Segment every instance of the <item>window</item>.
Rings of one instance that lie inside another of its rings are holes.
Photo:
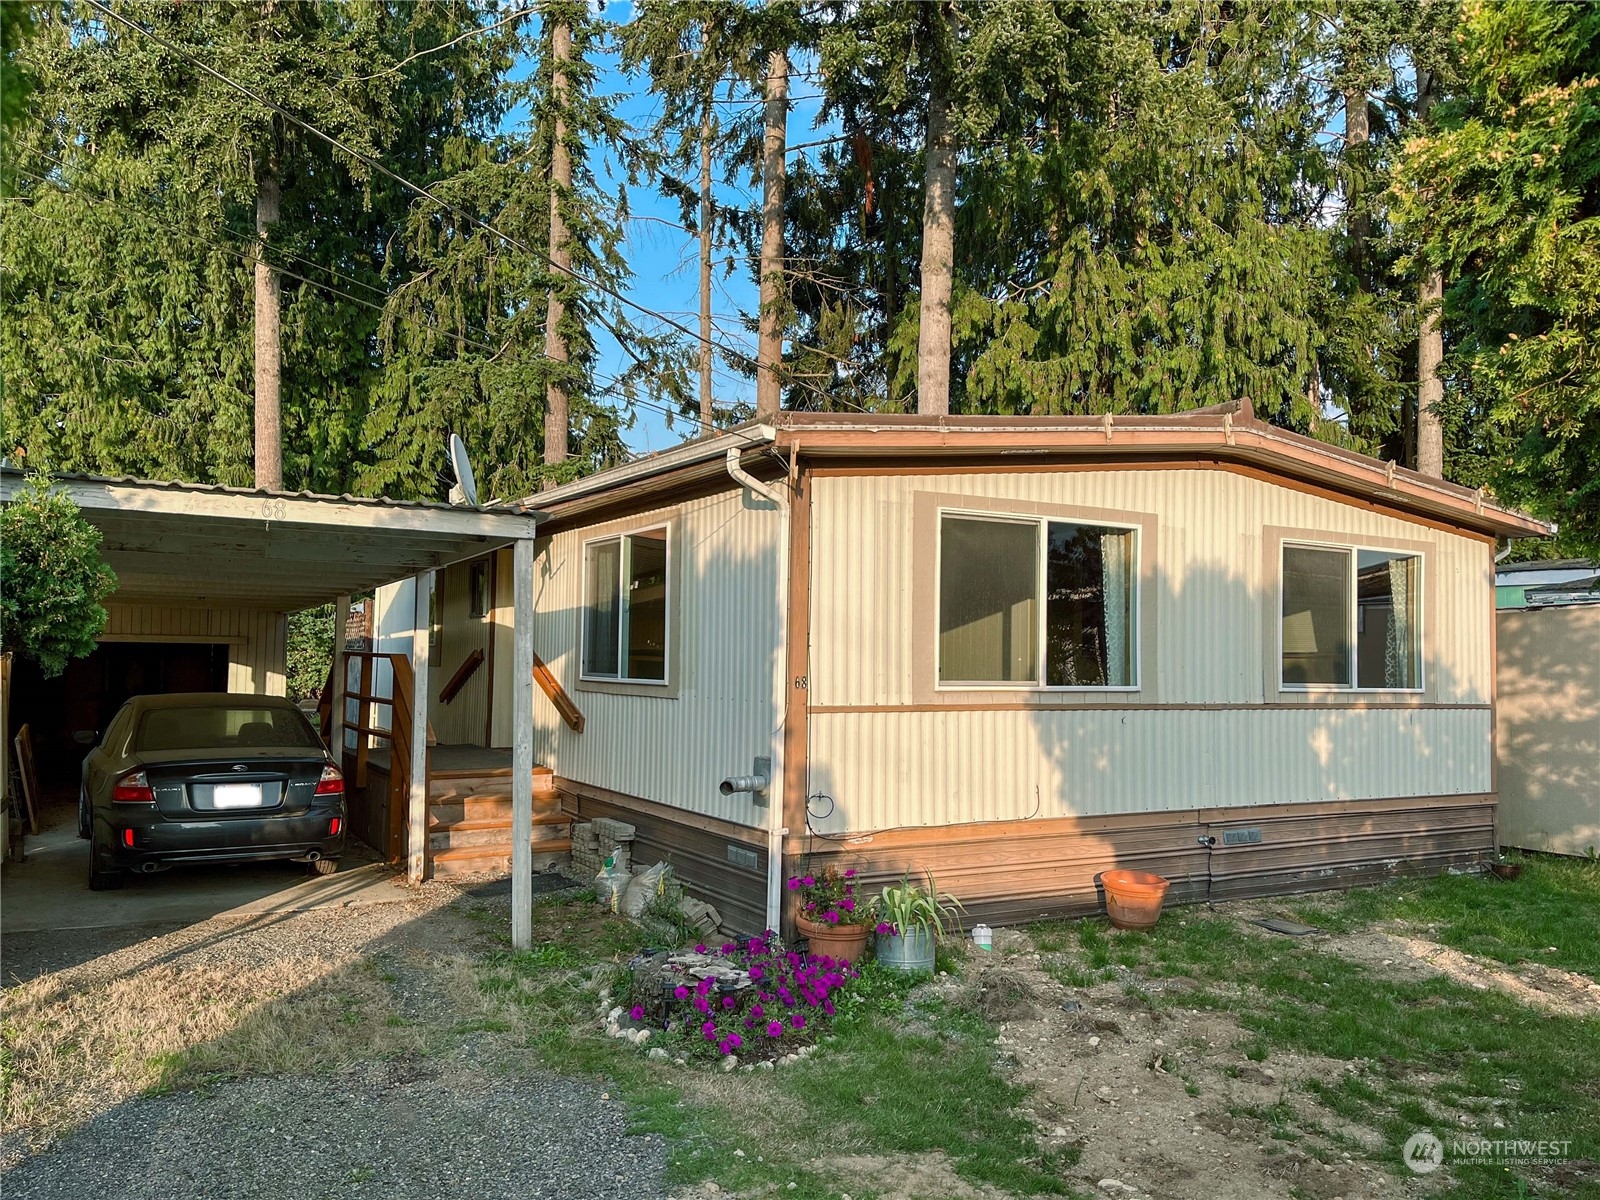
[[[1060,688],[1136,687],[1134,621],[1136,544],[1134,530],[1051,520],[942,514],[940,522],[938,653],[939,684]]]
[[[302,715],[295,708],[235,706],[219,703],[215,705],[155,708],[145,713],[141,719],[134,749],[143,754],[179,750],[219,750],[243,747],[261,747],[315,749],[321,746],[320,740]]]
[[[1371,549],[1285,544],[1282,553],[1281,620],[1280,630],[1281,686],[1286,689],[1420,690],[1421,684],[1419,611],[1420,555]]]
[[[668,568],[667,529],[661,528],[588,543],[585,547],[585,596],[582,667],[582,677],[620,682],[664,683],[667,678]]]

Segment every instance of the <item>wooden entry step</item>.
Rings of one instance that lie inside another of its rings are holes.
[[[453,849],[468,846],[498,846],[509,852],[512,836],[510,821],[497,819],[465,820],[453,822],[442,822],[429,818],[429,845],[431,850]],[[570,849],[570,818],[564,814],[534,814],[534,842],[542,848],[547,842],[562,840]]]
[[[478,874],[508,875],[511,868],[511,854],[509,845],[494,846],[469,846],[439,850],[430,855],[435,879]],[[532,865],[535,871],[550,870],[566,864],[571,848],[570,838],[537,842]]]

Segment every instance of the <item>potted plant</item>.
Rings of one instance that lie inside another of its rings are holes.
[[[868,907],[857,898],[854,868],[842,872],[829,865],[820,873],[791,877],[788,882],[789,890],[798,893],[799,908],[796,918],[798,929],[807,938],[812,955],[826,955],[836,961],[855,963],[861,959],[870,931],[870,913]]]
[[[925,887],[904,877],[899,884],[886,887],[875,902],[877,958],[888,968],[909,973],[931,974],[934,969],[936,940],[956,925],[958,914],[964,911],[957,897],[939,891],[930,873]]]

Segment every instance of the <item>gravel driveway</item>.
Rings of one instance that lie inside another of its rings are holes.
[[[0,1179],[6,1200],[159,1200],[205,1196],[209,1200],[276,1200],[280,1197],[421,1200],[457,1195],[475,1200],[648,1200],[660,1196],[665,1150],[659,1138],[628,1136],[624,1111],[597,1088],[545,1073],[500,1079],[463,1062],[370,1063],[334,1076],[257,1078],[231,1082],[204,1093],[190,1092],[130,1101],[102,1115],[45,1153],[24,1161]]]
[[[598,1084],[550,1074],[509,1034],[488,1023],[471,964],[508,926],[508,900],[431,884],[422,889],[395,887],[393,903],[213,918],[193,924],[59,931],[7,939],[4,965],[12,983],[0,995],[13,1074],[0,1150],[0,1193],[8,1200],[94,1200],[340,1198],[506,1200],[654,1200],[662,1195],[666,1150],[660,1138],[628,1135],[625,1111]],[[170,1059],[191,1062],[169,1085],[162,1065]]]

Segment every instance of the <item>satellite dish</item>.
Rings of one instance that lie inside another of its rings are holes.
[[[478,496],[475,478],[468,457],[466,448],[460,436],[451,432],[448,443],[448,451],[457,485],[451,489],[450,503],[478,507]]]

